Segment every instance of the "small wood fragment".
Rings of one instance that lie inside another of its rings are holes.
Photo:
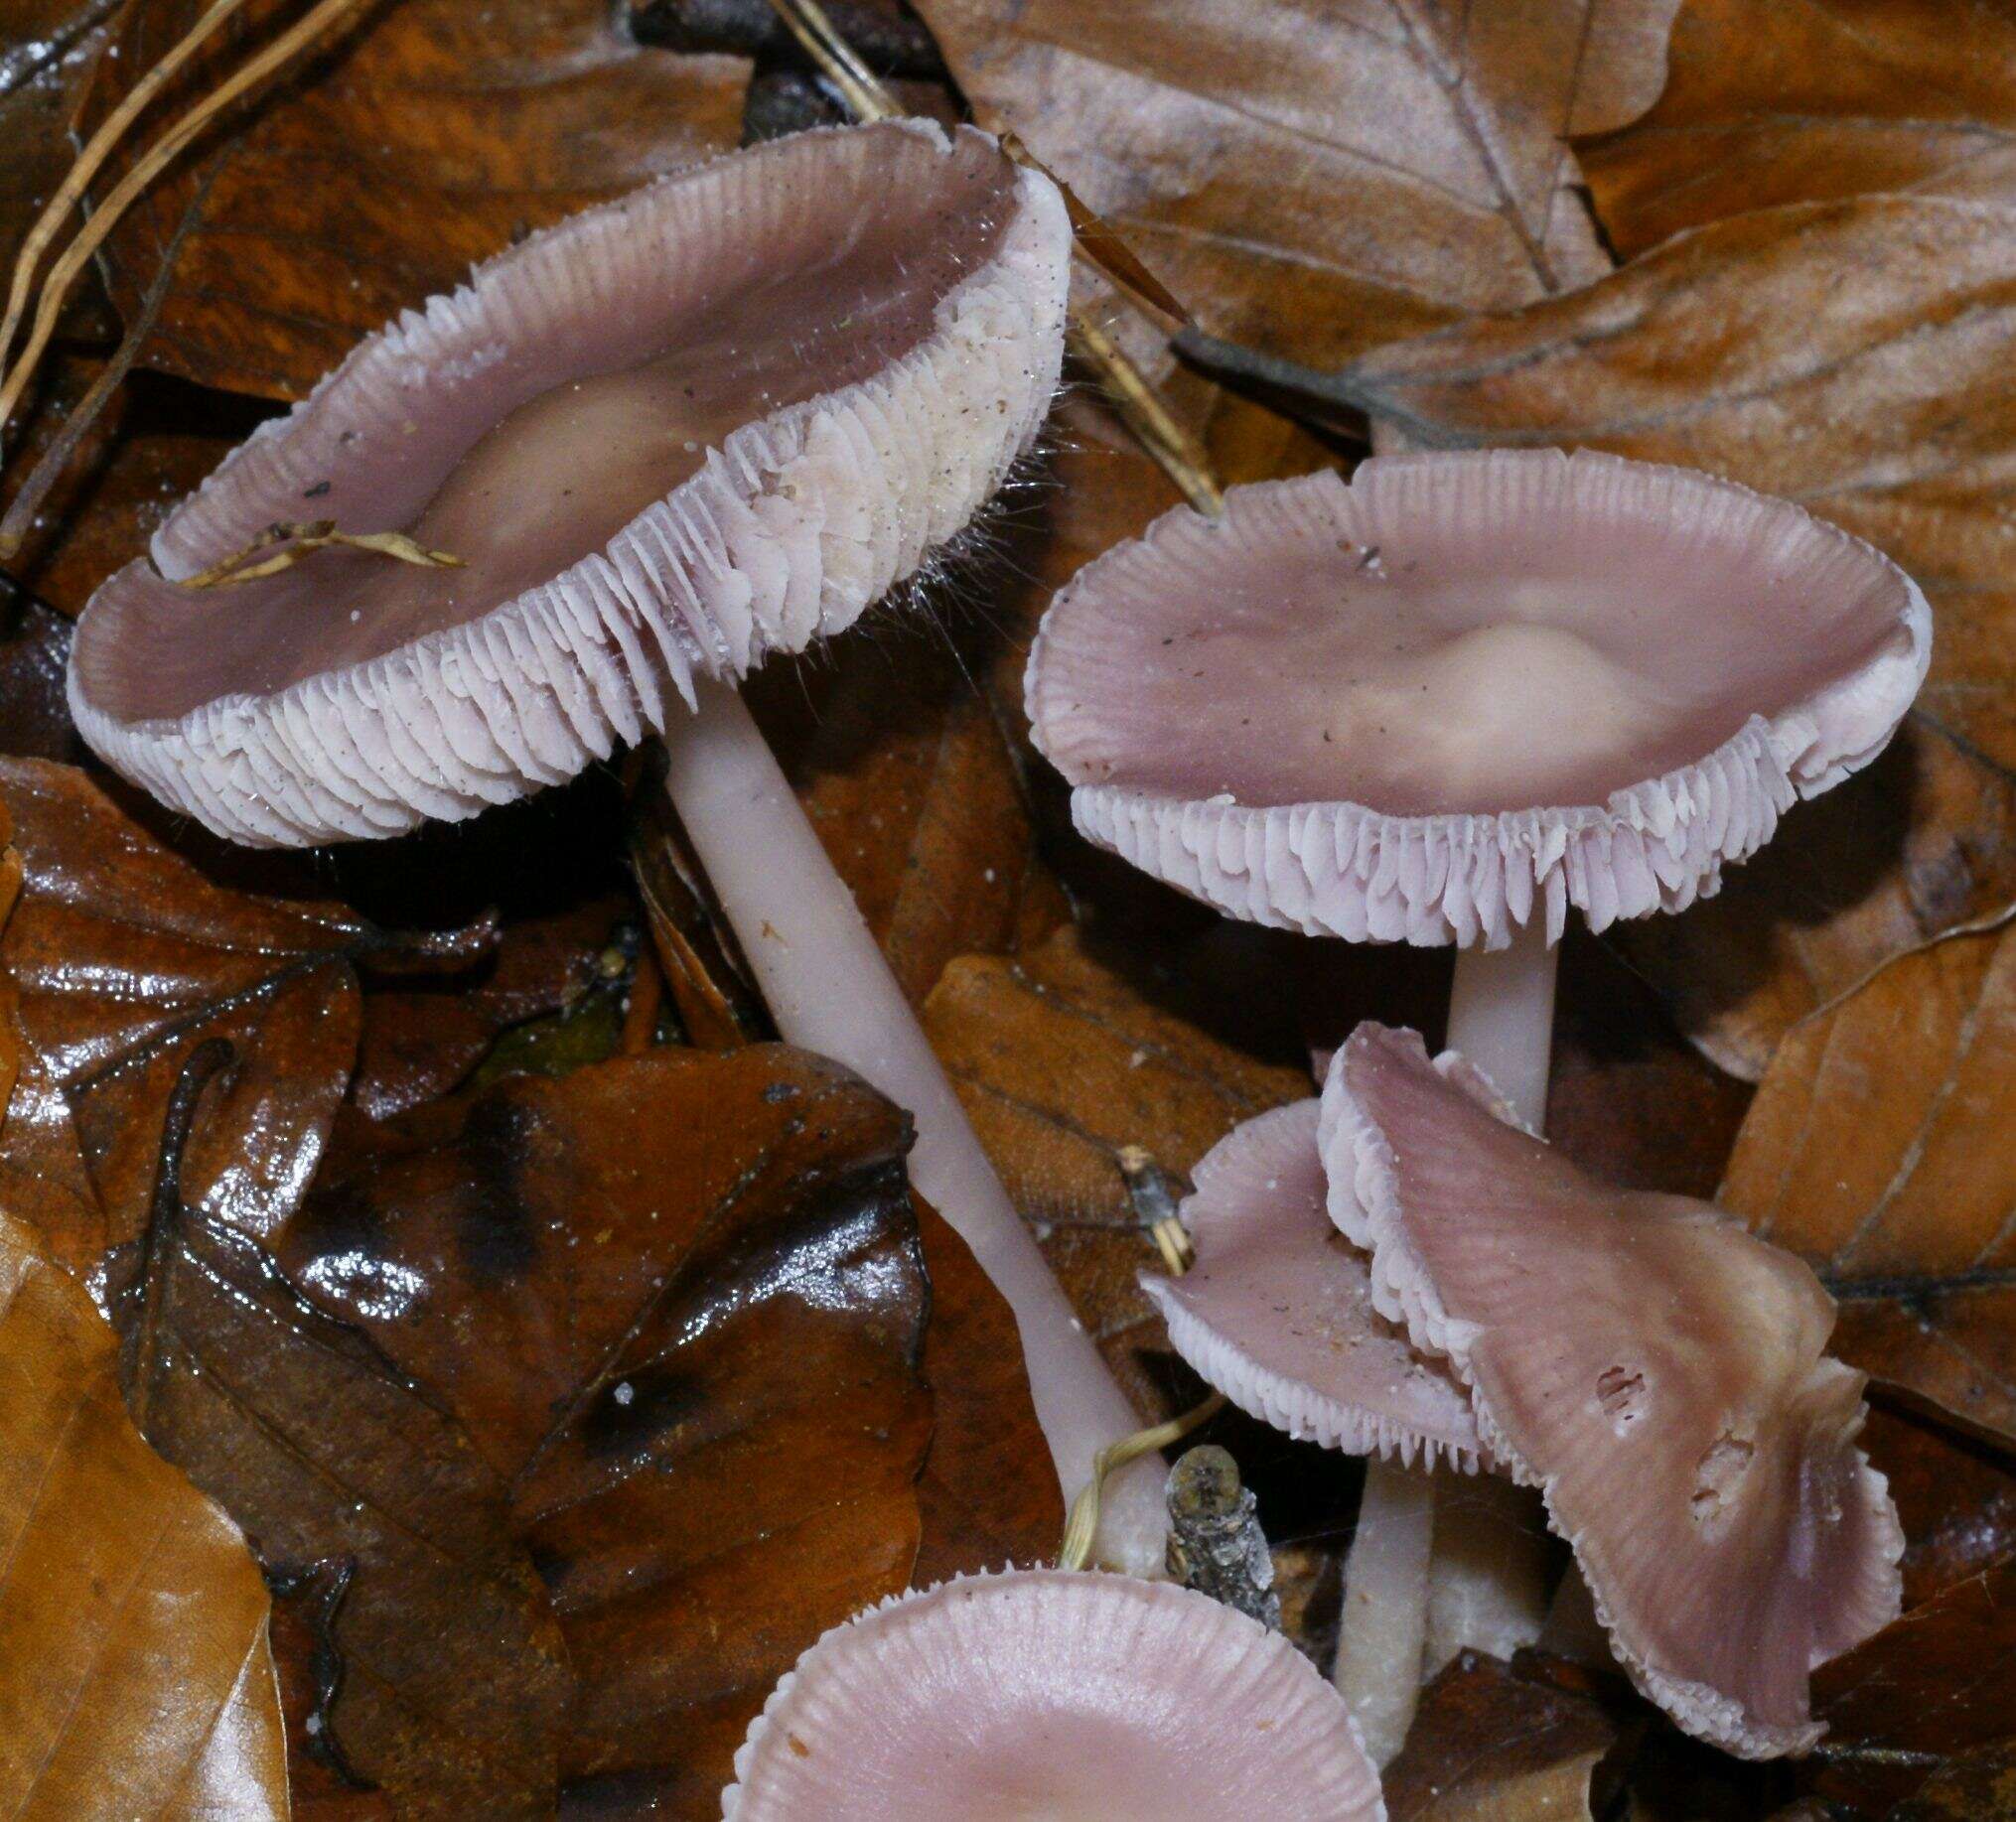
[[[1281,1628],[1281,1612],[1270,1551],[1258,1519],[1256,1496],[1242,1484],[1234,1459],[1221,1446],[1206,1444],[1187,1451],[1169,1472],[1165,1494],[1173,1528],[1168,1547],[1170,1573],[1189,1587],[1235,1609],[1273,1631]]]

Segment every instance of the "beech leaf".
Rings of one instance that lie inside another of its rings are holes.
[[[1793,1028],[1776,1052],[1740,1132],[1724,1183],[1723,1201],[1762,1235],[1808,1258],[1842,1306],[1834,1350],[1873,1373],[1906,1386],[1970,1424],[2016,1440],[2016,1238],[2008,1213],[2016,1203],[2016,1161],[2007,1138],[2016,1115],[2016,925],[1954,937],[1897,960],[1832,1009]]]
[[[905,1117],[836,1064],[780,1046],[723,1052],[660,1051],[584,1067],[558,1080],[515,1076],[468,1099],[458,1132],[320,1186],[275,1244],[283,1271],[330,1317],[356,1328],[472,1440],[508,1501],[508,1522],[548,1590],[578,1679],[560,1761],[571,1807],[696,1813],[728,1780],[733,1751],[775,1680],[821,1631],[908,1582],[920,1538],[917,1478],[931,1435],[931,1400],[917,1373],[928,1292],[902,1162],[911,1137]]]
[[[142,1815],[165,1822],[278,1822],[289,1814],[287,1768],[275,1670],[267,1639],[268,1594],[240,1533],[220,1509],[146,1446],[128,1418],[116,1380],[117,1342],[82,1287],[46,1256],[24,1223],[0,1213],[0,1803],[17,1822],[123,1822]]]
[[[1443,0],[1372,0],[1343,8],[1270,0],[1228,7],[1206,0],[1135,0],[1089,7],[1071,0],[919,0],[982,125],[1013,130],[1095,210],[1208,329],[1317,364],[1474,311],[1505,308],[1587,282],[1609,267],[1580,195],[1567,135],[1618,128],[1652,103],[1662,81],[1664,41],[1676,0],[1546,0],[1519,8],[1455,6]]]
[[[1788,5],[1779,0],[1685,0],[1672,27],[1666,86],[1653,110],[1621,132],[1577,149],[1606,233],[1627,258],[1681,230],[1760,208],[1885,192],[1994,199],[2016,187],[2016,17],[1997,7]]]
[[[83,771],[36,760],[0,760],[0,797],[11,812],[24,878],[21,904],[0,939],[0,959],[15,985],[27,1059],[0,1135],[0,1183],[30,1183],[52,1250],[70,1269],[91,1272],[107,1248],[137,1235],[148,1205],[165,1108],[188,1048],[208,1036],[228,1037],[237,1053],[192,1146],[185,1177],[192,1201],[253,1235],[267,1232],[289,1213],[316,1167],[358,1055],[360,959],[396,960],[396,943],[331,901],[252,896],[165,845]],[[452,959],[488,941],[481,930],[432,942]],[[256,866],[236,856],[227,865],[241,873]]]

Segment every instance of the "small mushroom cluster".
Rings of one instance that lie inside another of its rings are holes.
[[[1688,906],[1771,837],[1780,814],[1880,754],[1926,674],[1931,621],[1921,591],[1879,553],[1793,506],[1696,474],[1584,453],[1498,451],[1371,460],[1357,471],[1232,491],[1218,521],[1183,508],[1081,570],[1048,614],[1027,672],[1035,740],[1071,781],[1079,829],[1151,874],[1233,915],[1320,936],[1459,945],[1446,1053],[1433,1061],[1417,1036],[1364,1025],[1331,1056],[1321,1097],[1241,1126],[1202,1163],[1184,1210],[1198,1262],[1182,1279],[1145,1278],[1179,1354],[1238,1405],[1292,1434],[1382,1461],[1482,1468],[1539,1489],[1626,1670],[1683,1729],[1749,1757],[1810,1749],[1807,1673],[1897,1613],[1902,1539],[1883,1481],[1856,1448],[1864,1377],[1825,1355],[1834,1306],[1809,1270],[1697,1202],[1598,1185],[1542,1144],[1556,947],[1571,905],[1592,924]],[[1338,1669],[1381,1762],[1403,1736],[1420,1664],[1420,1626],[1375,1626],[1398,1697],[1354,1665],[1350,1610]],[[1392,1497],[1392,1470],[1369,1467],[1347,1608],[1361,1559],[1393,1556],[1392,1521],[1417,1526],[1416,1589],[1433,1503]]]
[[[1833,1308],[1810,1272],[1694,1202],[1604,1189],[1541,1142],[1556,946],[1571,905],[1592,923],[1684,908],[1769,838],[1781,813],[1880,753],[1926,672],[1930,621],[1920,592],[1878,553],[1790,506],[1696,475],[1591,455],[1409,456],[1231,493],[1215,521],[1185,508],[1087,566],[1054,603],[1029,663],[1029,711],[1086,836],[1231,915],[1335,938],[1459,946],[1446,1055],[1409,1034],[1363,1026],[1334,1053],[1321,1096],[1250,1122],[1205,1159],[1184,1208],[1198,1262],[1182,1280],[1148,1280],[1178,1351],[1233,1401],[1292,1434],[1384,1462],[1506,1476],[1539,1489],[1629,1672],[1684,1729],[1749,1755],[1808,1748],[1807,1673],[1897,1611],[1900,1536],[1883,1484],[1856,1449],[1863,1379],[1824,1354]],[[252,437],[92,600],[69,672],[76,725],[111,766],[222,834],[259,846],[389,835],[526,794],[654,730],[666,738],[672,794],[786,1037],[843,1059],[915,1113],[917,1184],[962,1231],[1015,1310],[1038,1408],[1068,1492],[1133,1421],[993,1175],[891,975],[732,688],[758,662],[836,632],[962,531],[1033,438],[1057,383],[1071,239],[1063,198],[979,132],[899,123],[804,135],[683,174],[533,237],[360,348],[294,414]],[[1419,1631],[1388,1625],[1406,1691],[1364,1743],[1351,1705],[1278,1636],[1201,1595],[1136,1577],[1023,1570],[953,1582],[869,1612],[812,1647],[753,1728],[723,1805],[730,1818],[1224,1817],[1265,1791],[1269,1813],[1369,1822],[1417,1681]],[[1162,1554],[1152,1475],[1113,1489],[1108,1557],[1147,1576]],[[1370,1588],[1373,1493],[1369,1476],[1355,1586]]]

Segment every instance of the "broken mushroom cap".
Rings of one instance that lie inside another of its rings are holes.
[[[1368,1255],[1341,1235],[1326,1213],[1326,1183],[1319,1146],[1319,1102],[1313,1098],[1262,1115],[1235,1128],[1199,1162],[1194,1174],[1195,1191],[1178,1210],[1195,1247],[1195,1263],[1181,1278],[1142,1273],[1141,1286],[1163,1314],[1174,1350],[1202,1377],[1247,1413],[1293,1436],[1352,1454],[1477,1470],[1481,1447],[1467,1392],[1440,1361],[1423,1358],[1400,1329],[1371,1307]]]
[[[391,835],[429,818],[460,818],[557,781],[675,716],[696,675],[728,679],[844,627],[966,525],[1037,432],[1059,377],[1071,232],[1059,193],[976,131],[906,121],[800,134],[676,175],[534,235],[361,345],[288,416],[260,429],[161,524],[151,552],[100,588],[76,630],[69,692],[78,730],[113,768],[221,834],[256,846]],[[425,567],[352,549],[326,550],[268,578],[195,591],[178,584],[250,547],[271,526],[323,520],[345,533],[401,532],[462,566]]]
[[[1079,572],[1047,613],[1026,673],[1036,743],[1071,781],[1077,826],[1138,867],[1232,915],[1321,935],[1500,947],[1535,916],[1556,939],[1570,903],[1599,930],[1614,919],[1680,908],[1718,888],[1720,868],[1757,850],[1795,799],[1819,793],[1881,753],[1925,675],[1930,614],[1920,590],[1880,552],[1793,506],[1699,473],[1584,452],[1498,450],[1369,459],[1348,485],[1332,472],[1229,491],[1221,520],[1181,507]]]
[[[1807,1751],[1824,1730],[1809,1718],[1808,1672],[1897,1616],[1903,1540],[1885,1482],[1856,1446],[1866,1376],[1824,1355],[1835,1307],[1808,1268],[1696,1200],[1605,1187],[1504,1117],[1483,1081],[1451,1053],[1431,1061],[1417,1035],[1363,1024],[1334,1058],[1323,1096],[1322,1139],[1335,1219],[1373,1254],[1374,1297],[1422,1348],[1442,1353],[1472,1389],[1480,1432],[1496,1458],[1542,1490],[1553,1525],[1572,1545],[1618,1654],[1640,1688],[1685,1730],[1744,1757]]]
[[[738,1753],[722,1815],[735,1822],[993,1822],[1037,1816],[1097,1816],[1104,1822],[1216,1822],[1250,1813],[1258,1792],[1268,1813],[1338,1822],[1383,1822],[1378,1782],[1344,1703],[1293,1645],[1230,1608],[1175,1585],[1097,1573],[1032,1570],[960,1578],[892,1600],[822,1636],[778,1685]]]

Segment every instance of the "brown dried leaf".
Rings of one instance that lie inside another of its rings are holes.
[[[1952,1756],[2004,1742],[2010,1733],[2008,1694],[2016,1669],[2016,1563],[2006,1562],[1912,1610],[1849,1653],[1819,1667],[1813,1674],[1813,1713],[1829,1727],[1814,1787],[1823,1795],[1840,1797],[1863,1814],[1910,1794],[1932,1766],[1924,1755]]]
[[[971,956],[952,962],[925,1007],[925,1025],[1017,1207],[1034,1229],[1079,1312],[1143,1410],[1160,1410],[1164,1395],[1139,1356],[1160,1346],[1160,1322],[1135,1283],[1136,1272],[1160,1261],[1130,1200],[1117,1159],[1121,1147],[1143,1146],[1166,1173],[1179,1181],[1233,1124],[1312,1091],[1305,1069],[1262,1062],[1150,995],[1177,992],[1173,979],[1148,979],[1152,963],[1136,953],[1102,954],[1069,926],[1015,960]]]
[[[1344,8],[1277,0],[1239,6],[1134,0],[1088,8],[1070,0],[919,0],[981,123],[1011,129],[1110,223],[1207,328],[1268,350],[1320,364],[1474,311],[1508,307],[1586,282],[1609,267],[1583,205],[1565,136],[1620,127],[1654,101],[1663,77],[1663,42],[1676,0],[1546,0],[1519,8],[1454,6],[1442,0],[1363,0]]]
[[[1940,615],[1931,679],[1897,749],[1867,775],[1792,816],[1767,855],[1735,872],[1721,900],[1680,918],[1656,917],[1619,933],[1619,941],[1717,1062],[1754,1078],[1792,1018],[1827,1006],[1893,956],[1952,929],[1998,916],[2016,898],[2016,699],[2010,688],[2011,596],[2006,568],[2016,529],[2010,451],[2016,444],[2016,395],[2005,385],[2006,348],[2016,320],[2016,203],[1885,197],[1761,210],[1681,235],[1578,294],[1381,350],[1332,380],[1305,374],[1308,395],[1362,405],[1428,445],[1567,444],[1701,467],[1797,499],[1884,547],[1926,585]]]
[[[1063,1533],[1066,1513],[1050,1452],[1035,1415],[1014,1315],[956,1232],[926,1204],[919,1203],[919,1220],[932,1301],[921,1366],[933,1396],[935,1428],[918,1488],[923,1534],[911,1581],[921,1588],[959,1574],[1044,1562],[1054,1556]]]
[[[66,674],[72,635],[71,623],[31,595],[0,580],[0,755],[74,761],[85,751],[71,721],[66,694]]]
[[[2016,1553],[2016,1459],[2003,1448],[1962,1434],[1915,1411],[1899,1410],[1880,1387],[1860,1441],[1874,1467],[1885,1476],[1908,1543],[1903,1560],[1904,1604],[1907,1611]]]
[[[2016,1159],[2007,1140],[2016,1113],[2016,928],[1955,937],[1899,959],[1833,1009],[1791,1030],[1764,1076],[1731,1160],[1723,1199],[1759,1233],[1811,1259],[1843,1306],[1835,1348],[1845,1357],[1942,1405],[1966,1422],[2016,1438],[2016,1240],[2009,1214],[2016,1201]]]
[[[605,0],[526,0],[507,7],[472,8],[459,0],[389,0],[231,125],[211,163],[216,175],[141,361],[206,383],[277,398],[297,398],[362,335],[432,293],[454,287],[473,262],[579,207],[737,144],[748,64],[740,58],[682,57],[637,46]],[[193,194],[204,164],[190,160],[153,188],[106,242],[114,302],[130,317]],[[101,60],[87,118],[99,119],[199,14],[199,0],[129,0],[117,32],[118,58]],[[214,85],[286,8],[263,2],[248,9],[250,29],[226,28],[160,102],[163,119]]]
[[[2016,17],[2003,7],[1937,0],[1895,6],[1784,5],[1775,0],[1685,0],[1672,27],[1666,86],[1652,111],[1620,133],[1577,149],[1605,230],[1622,257],[1629,258],[1676,232],[1760,208],[1888,192],[1994,199],[2016,186]]]
[[[142,374],[128,378],[84,437],[35,518],[21,550],[8,566],[9,576],[63,616],[73,619],[100,583],[121,566],[142,555],[155,528],[167,514],[268,411],[265,407]],[[18,437],[9,439],[0,476],[0,511],[9,504],[100,371],[101,362],[78,354],[51,360]]]
[[[773,1045],[724,1053],[665,1051],[583,1068],[558,1081],[518,1076],[475,1096],[456,1135],[318,1188],[277,1244],[282,1267],[326,1311],[362,1331],[429,1399],[463,1426],[508,1493],[511,1527],[547,1586],[579,1681],[560,1760],[571,1807],[699,1814],[726,1781],[733,1751],[775,1680],[821,1630],[908,1582],[920,1535],[916,1478],[930,1435],[931,1403],[916,1371],[927,1294],[902,1162],[910,1137],[904,1117],[835,1064]]]
[[[44,1255],[26,1225],[0,1213],[0,1802],[18,1822],[121,1822],[140,1814],[170,1822],[227,1822],[288,1816],[287,1767],[272,1655],[267,1646],[267,1593],[241,1535],[223,1513],[146,1446],[126,1415],[116,1379],[117,1342],[81,1287]]]
[[[1466,1650],[1425,1689],[1402,1752],[1381,1777],[1388,1813],[1393,1822],[1590,1822],[1592,1775],[1618,1740],[1615,1727],[1594,1700],[1524,1679],[1501,1661]]]
[[[1932,1774],[1914,1795],[1892,1813],[1891,1822],[2016,1822],[2016,1747],[2006,1745],[1955,1756]]]
[[[0,783],[26,874],[21,904],[0,941],[0,958],[16,986],[27,1056],[0,1139],[0,1181],[31,1187],[53,1251],[72,1270],[90,1272],[107,1249],[140,1231],[151,1192],[163,1114],[186,1050],[201,1037],[228,1036],[239,1055],[192,1150],[186,1176],[191,1198],[255,1233],[282,1219],[314,1170],[356,1056],[359,997],[353,960],[381,939],[335,904],[255,898],[223,884],[158,841],[82,771],[37,760],[0,761]]]

